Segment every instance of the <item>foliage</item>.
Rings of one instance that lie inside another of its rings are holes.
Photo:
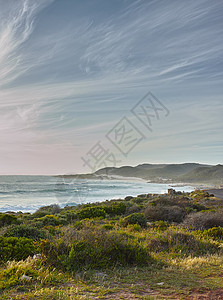
[[[214,227],[207,229],[209,230],[204,230],[204,235],[209,236],[207,237],[211,237],[215,239],[223,239],[223,228],[219,226],[218,227]]]
[[[110,230],[114,229],[114,226],[111,224],[104,224],[104,226],[103,224],[101,228],[106,230]]]
[[[47,231],[42,229],[36,228],[37,227],[21,224],[19,225],[13,225],[7,229],[6,234],[5,232],[4,236],[9,237],[24,237],[29,238],[34,240],[43,239],[47,237]]]
[[[149,221],[161,221],[174,222],[178,223],[182,222],[186,214],[183,208],[181,208],[178,206],[165,206],[159,205],[153,206],[149,205],[145,210],[144,212],[146,217]]]
[[[217,212],[207,211],[209,212],[202,212],[189,214],[184,221],[184,225],[196,229],[208,229],[214,227],[223,227],[223,215],[221,211]]]
[[[25,260],[22,260],[18,262],[14,261],[8,262],[7,261],[5,269],[0,270],[0,290],[9,289],[15,286],[21,285],[22,286],[27,285],[31,287],[33,284],[37,285],[38,283],[39,287],[48,285],[49,284],[51,285],[56,283],[63,282],[64,278],[64,275],[59,273],[54,270],[50,270],[46,267],[41,265],[41,261],[36,260],[29,257]],[[22,281],[21,278],[24,275],[31,277],[29,281]]]
[[[132,232],[138,232],[142,230],[142,227],[138,224],[129,224],[127,227],[128,230]]]
[[[222,279],[219,275],[222,270],[222,243],[223,239],[222,214],[222,201],[198,191],[189,197],[189,193],[174,195],[141,195],[137,197],[129,197],[124,200],[114,200],[63,208],[53,207],[45,207],[32,214],[19,213],[15,214],[0,214],[6,221],[1,229],[0,248],[0,257],[2,265],[0,269],[0,299],[34,299],[41,298],[48,299],[74,299],[82,299],[95,297],[103,298],[108,291],[101,294],[92,293],[91,281],[98,290],[110,283],[113,289],[115,281],[119,283],[116,292],[121,288],[130,288],[131,292],[138,291],[135,296],[147,297],[147,293],[141,294],[141,290],[144,285],[146,291],[149,285],[160,292],[172,293],[176,296],[177,292],[186,297],[198,286],[205,289],[222,287]],[[41,253],[41,258],[36,260],[29,257],[24,261],[13,261],[6,263],[7,260],[21,260],[36,253]],[[32,278],[28,281],[21,281],[21,275],[27,275]],[[66,282],[66,276],[73,277],[72,282]],[[114,294],[114,298],[122,298],[124,294]],[[164,282],[162,289],[156,283]],[[135,282],[140,282],[140,292],[137,286]],[[85,284],[85,290],[80,290]]]
[[[121,224],[124,226],[136,224],[140,225],[140,226],[145,228],[147,226],[146,219],[145,215],[142,213],[133,213],[126,217],[122,220],[121,219]]]
[[[9,214],[0,213],[0,227],[1,227],[13,224],[19,224],[20,222],[16,216]]]
[[[52,215],[45,215],[45,216],[38,218],[34,219],[36,224],[36,226],[41,227],[39,228],[46,226],[53,226],[64,225],[68,223],[66,219],[63,215],[58,216]]]
[[[148,243],[148,248],[152,251],[161,251],[177,253],[177,252],[186,255],[200,255],[208,253],[213,253],[217,251],[218,251],[218,246],[206,241],[204,241],[194,238],[196,237],[192,234],[186,233],[185,232],[169,230],[161,235],[158,236],[149,240]]]
[[[105,210],[103,208],[99,207],[86,207],[88,208],[84,208],[78,211],[77,210],[77,215],[79,218],[80,219],[92,218],[96,218],[100,217],[105,218],[106,214]]]
[[[29,256],[34,254],[36,250],[36,247],[32,239],[30,239],[23,237],[18,237],[20,238],[14,237],[0,237],[0,261],[4,261],[5,262],[9,260],[20,260],[25,259]]]
[[[33,218],[37,218],[44,217],[46,215],[52,215],[60,213],[62,209],[56,204],[51,204],[53,205],[45,206],[44,206],[38,209],[32,216]]]
[[[94,231],[90,229],[78,230],[75,235],[71,236],[70,240],[59,240],[55,242],[47,240],[41,242],[41,249],[46,258],[46,261],[57,267],[62,267],[71,271],[86,268],[100,268],[117,265],[125,265],[144,264],[148,262],[153,262],[146,248],[135,240],[116,232],[106,232],[103,230]]]
[[[125,214],[127,206],[126,204],[122,202],[117,202],[119,203],[113,203],[109,205],[104,206],[104,209],[106,213],[107,214],[112,217],[113,216],[117,215],[121,215]]]
[[[165,221],[159,220],[161,221],[157,221],[153,222],[152,226],[155,230],[162,231],[166,230],[169,226],[169,224]]]

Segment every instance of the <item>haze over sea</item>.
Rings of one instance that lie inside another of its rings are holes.
[[[115,180],[90,180],[70,178],[63,178],[47,176],[0,176],[0,212],[11,211],[33,212],[42,206],[57,204],[63,207],[67,205],[74,205],[91,202],[97,202],[114,199],[123,198],[129,195],[134,196],[145,193],[166,193],[170,185],[166,184],[146,183],[148,182],[137,180]],[[192,186],[178,186],[177,190],[185,191],[190,191],[194,189]]]

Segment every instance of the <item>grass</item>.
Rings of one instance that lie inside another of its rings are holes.
[[[203,257],[189,257],[182,259],[168,257],[168,261],[164,254],[156,256],[156,258],[165,262],[164,266],[156,265],[147,268],[143,267],[114,268],[105,270],[101,272],[93,270],[85,271],[68,276],[63,275],[55,270],[49,270],[42,267],[32,281],[11,287],[8,281],[8,289],[1,295],[2,299],[115,299],[123,294],[129,297],[135,297],[135,299],[161,299],[174,299],[173,296],[178,294],[178,299],[183,299],[192,293],[195,289],[198,291],[204,291],[207,289],[220,289],[223,285],[223,278],[218,275],[222,274],[223,259],[222,255],[207,255]],[[30,260],[23,262],[23,268],[29,269],[30,265]],[[12,269],[12,264],[7,267]],[[21,267],[21,262],[18,263]]]

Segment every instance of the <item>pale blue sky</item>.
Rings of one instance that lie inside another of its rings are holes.
[[[49,174],[91,172],[90,167],[84,167],[81,157],[86,157],[86,153],[99,141],[107,149],[115,155],[120,165],[134,165],[145,162],[150,163],[166,163],[197,162],[214,164],[223,163],[222,157],[223,147],[222,137],[223,119],[223,2],[219,0],[199,0],[193,1],[165,0],[84,0],[0,0],[0,174]],[[125,156],[106,138],[107,134],[125,116],[145,137]],[[154,119],[151,133],[130,111],[148,91],[152,92],[170,112],[168,116],[161,115],[159,120]]]

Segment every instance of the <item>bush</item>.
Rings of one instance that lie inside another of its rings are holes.
[[[72,210],[68,211],[70,210],[66,211],[64,215],[65,215],[65,217],[68,222],[68,223],[72,223],[76,221],[78,218],[77,213]]]
[[[204,242],[196,239],[192,234],[188,234],[183,232],[168,231],[163,234],[163,235],[153,239],[149,240],[148,244],[148,248],[152,251],[163,251],[177,253],[177,252],[186,255],[200,255],[208,253],[213,253],[217,251],[218,250],[217,246],[212,244],[208,242]]]
[[[17,218],[16,216],[8,214],[0,214],[0,227],[7,226],[13,224],[19,224],[20,222]]]
[[[121,222],[122,225],[124,226],[136,224],[140,225],[141,227],[145,227],[147,226],[146,219],[145,215],[142,213],[134,213],[124,218]]]
[[[101,228],[106,230],[110,230],[114,229],[114,226],[110,224],[104,224],[104,226],[103,224]]]
[[[133,203],[134,204],[129,207],[128,208],[126,212],[127,214],[131,214],[136,213],[141,211],[141,206]]]
[[[213,212],[209,211],[207,212],[202,212],[189,214],[185,219],[184,221],[184,225],[187,226],[191,227],[195,229],[202,229],[202,230],[211,228],[216,227],[223,227],[223,216],[222,212]]]
[[[51,204],[53,205],[45,206],[44,206],[40,208],[32,215],[34,218],[38,218],[42,217],[46,215],[53,215],[59,213],[62,209],[58,206],[60,205],[55,204]]]
[[[207,230],[204,230],[204,234],[215,239],[223,239],[223,228],[219,226],[220,227],[214,227]]]
[[[34,244],[33,240],[27,238],[21,237],[20,238],[14,237],[0,237],[0,260],[5,262],[9,260],[21,260],[25,259],[29,256],[31,255],[31,256],[35,253],[36,247]]]
[[[24,237],[29,238],[35,240],[42,239],[46,238],[47,234],[47,233],[45,230],[39,229],[35,227],[30,226],[21,224],[22,225],[12,225],[10,228],[9,227],[4,235],[4,236],[9,237]]]
[[[143,204],[141,203],[145,202],[145,198],[137,197],[134,198],[130,201],[137,204]]]
[[[106,214],[105,210],[103,208],[99,207],[87,207],[82,209],[77,212],[77,217],[78,215],[79,219],[93,218],[97,218],[100,217],[105,218]]]
[[[139,265],[154,261],[150,257],[147,249],[134,239],[132,239],[127,236],[122,235],[115,232],[108,232],[101,230],[84,229],[82,230],[76,231],[72,234],[69,234],[69,238],[65,237],[66,242],[62,240],[54,241],[42,241],[41,246],[42,252],[45,256],[47,262],[57,267],[61,267],[67,270],[72,271],[83,269],[98,269],[118,265],[122,266],[127,265]]]
[[[186,214],[184,210],[181,208],[177,206],[160,206],[162,205],[152,206],[151,205],[146,208],[144,213],[145,213],[146,218],[150,221],[163,221],[174,222],[178,223],[182,222]]]
[[[50,240],[46,239],[47,240],[41,240],[39,247],[40,251],[43,256],[43,260],[47,263],[57,268],[64,268],[66,263],[67,258],[71,247],[61,239],[54,240]]]
[[[124,200],[127,201],[129,201],[135,197],[131,196],[126,196]]]
[[[99,235],[96,234],[96,244],[91,238],[84,241],[77,241],[73,243],[67,262],[67,268],[71,271],[84,268],[101,268],[120,265],[120,266],[131,265],[145,265],[143,264],[153,261],[144,247],[135,241],[124,237],[116,233],[111,233],[113,234]]]
[[[169,226],[169,224],[165,221],[155,221],[152,225],[155,230],[161,231],[165,231]]]
[[[69,253],[68,258],[66,262],[67,269],[72,271],[75,270],[82,268],[82,267],[90,265],[91,267],[96,265],[97,263],[98,257],[98,253],[97,249],[88,242],[84,241],[76,241],[78,242],[74,242]]]
[[[127,226],[127,229],[132,232],[139,232],[143,229],[142,228],[139,224],[131,224]]]
[[[65,216],[45,215],[45,216],[40,218],[34,219],[38,227],[51,226],[66,225],[68,223]]]
[[[110,205],[104,207],[105,212],[110,216],[121,215],[125,214],[127,206],[125,203],[121,202],[117,203],[113,203]]]

